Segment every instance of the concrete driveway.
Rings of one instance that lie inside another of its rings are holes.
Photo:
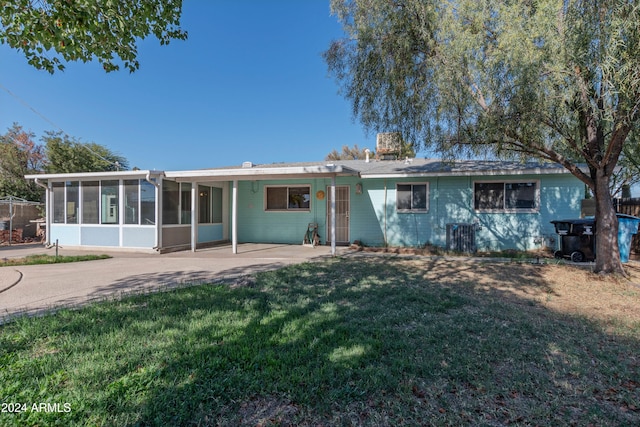
[[[231,254],[231,246],[223,246],[192,252],[188,251],[163,254],[151,254],[59,249],[59,255],[96,254],[109,254],[111,259],[74,263],[8,267],[0,267],[0,321],[22,314],[34,315],[64,307],[80,305],[89,301],[111,298],[130,293],[147,292],[186,284],[209,283],[263,271],[277,269],[286,265],[330,258],[330,248],[323,246],[312,248],[295,245],[255,244],[243,244],[238,246],[238,254]],[[0,248],[0,258],[14,258],[34,254],[55,254],[55,249],[47,249],[40,245],[19,245]]]

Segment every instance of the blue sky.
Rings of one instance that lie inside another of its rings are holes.
[[[143,169],[176,170],[238,165],[245,161],[264,163],[323,160],[330,151],[346,145],[375,148],[375,134],[367,135],[359,124],[353,120],[349,103],[339,94],[336,82],[330,77],[321,55],[333,39],[341,37],[342,31],[335,17],[330,15],[329,0],[215,0],[186,0],[183,4],[182,27],[190,33],[187,41],[174,41],[167,46],[160,46],[156,38],[151,37],[139,43],[140,69],[131,75],[127,70],[106,74],[98,62],[67,64],[67,70],[53,74],[31,68],[19,53],[0,44],[0,84],[15,96],[0,87],[0,133],[4,133],[15,122],[35,133],[38,139],[48,130],[61,130],[82,141],[98,143],[127,158],[131,165]]]

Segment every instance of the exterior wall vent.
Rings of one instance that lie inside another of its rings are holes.
[[[476,226],[475,224],[463,223],[451,223],[446,225],[446,247],[447,251],[451,251],[467,253],[475,253],[477,250],[475,238]]]
[[[253,167],[253,163],[249,161],[247,161],[242,163],[242,168],[251,168]]]

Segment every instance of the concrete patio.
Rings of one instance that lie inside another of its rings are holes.
[[[108,254],[113,258],[103,260],[58,264],[5,267],[0,267],[0,321],[22,314],[34,315],[64,307],[74,307],[91,301],[107,299],[130,293],[140,293],[189,284],[209,283],[279,268],[292,264],[314,261],[331,258],[330,247],[320,246],[314,248],[297,245],[257,244],[240,244],[237,254],[233,254],[229,245],[199,250],[195,252],[188,251],[159,254],[124,252],[107,252],[100,250],[79,250],[59,248],[59,255],[98,254]],[[0,258],[19,258],[35,254],[55,254],[55,248],[48,249],[40,245],[18,245],[0,247]]]

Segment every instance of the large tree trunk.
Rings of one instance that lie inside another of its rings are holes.
[[[621,261],[618,243],[618,222],[609,187],[609,178],[602,169],[597,169],[594,177],[595,185],[596,215],[596,261],[595,272],[603,274],[625,274]]]

